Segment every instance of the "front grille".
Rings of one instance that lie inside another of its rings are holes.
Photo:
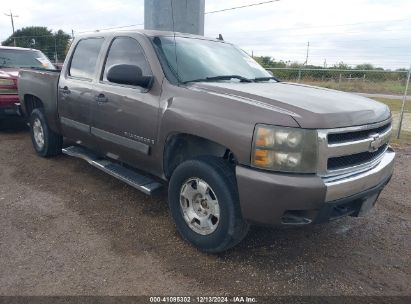
[[[342,143],[346,142],[362,140],[367,138],[372,134],[381,134],[385,132],[391,127],[391,123],[388,123],[388,124],[375,128],[365,130],[349,132],[345,133],[332,133],[328,134],[328,143],[331,144]]]
[[[376,159],[383,154],[386,150],[388,145],[386,144],[382,146],[375,152],[364,152],[356,154],[343,156],[339,157],[329,158],[328,161],[328,170],[336,170],[356,166],[366,163],[371,162]]]
[[[323,177],[331,178],[366,170],[372,168],[379,159],[381,159],[388,148],[390,135],[392,130],[391,119],[382,122],[365,125],[344,128],[324,129],[317,130],[319,138],[319,147],[318,174]]]

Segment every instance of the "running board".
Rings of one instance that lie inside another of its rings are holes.
[[[140,174],[134,171],[124,167],[120,165],[109,160],[100,158],[88,149],[78,146],[70,146],[62,149],[63,154],[82,159],[86,161],[93,166],[108,174],[149,195],[152,195],[162,187],[162,184],[149,177]]]

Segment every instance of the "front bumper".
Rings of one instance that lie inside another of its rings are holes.
[[[381,191],[391,178],[394,166],[395,152],[389,149],[378,164],[373,169],[337,180],[329,181],[315,175],[301,175],[283,174],[261,171],[237,165],[236,172],[242,216],[248,221],[252,223],[267,225],[288,224],[306,224],[323,222],[348,215],[357,216],[373,206]]]

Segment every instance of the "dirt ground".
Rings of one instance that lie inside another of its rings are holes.
[[[399,148],[395,172],[391,182],[381,196],[375,209],[365,218],[347,218],[323,225],[300,228],[269,228],[253,227],[245,241],[231,251],[218,255],[207,255],[199,252],[180,239],[169,216],[165,194],[152,198],[93,168],[83,161],[64,156],[47,160],[36,156],[32,149],[28,133],[23,123],[12,121],[9,127],[0,131],[0,295],[229,295],[411,295],[411,146]]]

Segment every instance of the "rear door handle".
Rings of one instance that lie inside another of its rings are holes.
[[[102,93],[99,94],[95,96],[95,100],[100,103],[103,103],[108,101],[108,98]]]
[[[69,95],[71,92],[67,86],[62,87],[64,88],[60,88],[60,92],[61,91],[63,95]]]

